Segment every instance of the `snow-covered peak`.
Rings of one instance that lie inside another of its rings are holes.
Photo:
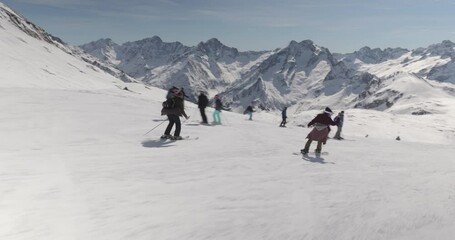
[[[358,60],[366,64],[376,64],[384,62],[392,59],[396,59],[409,52],[409,50],[402,48],[386,48],[383,50],[379,48],[375,48],[373,49],[367,46],[366,46],[353,53],[349,54],[341,54],[339,58],[345,62],[352,63]]]
[[[208,40],[204,43],[202,41],[202,44],[216,47],[223,46],[224,46],[224,44],[220,42],[217,38],[212,38]]]
[[[196,49],[204,54],[205,54],[210,57],[219,58],[228,57],[230,58],[234,58],[238,56],[239,52],[236,48],[230,47],[227,46],[221,43],[218,39],[214,38],[212,38],[205,42],[201,42],[197,45]]]
[[[96,57],[104,62],[115,64],[118,63],[116,59],[116,52],[119,47],[119,45],[114,42],[109,38],[105,38],[107,39],[100,39],[96,41],[85,44],[79,47],[81,48],[85,51]]]
[[[280,51],[286,51],[291,54],[298,54],[298,55],[305,51],[314,53],[318,51],[319,48],[310,40],[306,40],[299,42],[292,40],[287,47],[284,48]]]
[[[148,45],[159,45],[164,44],[164,43],[161,38],[157,36],[155,36],[146,38],[136,41],[131,42],[127,42],[126,45],[131,44]]]
[[[454,43],[449,40],[445,40],[440,43],[434,44],[433,44],[426,48],[419,48],[413,51],[413,55],[421,55],[425,57],[430,56],[440,56],[443,58],[453,58],[455,55],[455,43]]]
[[[113,45],[108,41],[104,41],[108,45],[82,45],[81,48],[100,59],[102,61],[112,63],[116,65],[121,69],[130,75],[138,79],[143,78],[151,69],[170,63],[181,55],[190,50],[190,47],[185,46],[179,42],[163,42],[161,38],[157,36],[149,38],[145,38],[141,40],[131,42],[127,42],[121,45],[113,44]]]
[[[111,39],[109,38],[103,38],[96,41],[95,41],[82,45],[85,48],[93,48],[91,49],[100,48],[111,47],[115,47],[120,46]]]

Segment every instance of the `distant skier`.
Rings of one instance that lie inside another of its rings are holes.
[[[285,124],[286,126],[287,112],[287,107],[284,107],[283,111],[281,112],[282,118],[282,122],[280,123],[280,127],[286,127]]]
[[[202,123],[204,124],[208,124],[207,117],[206,118],[205,108],[207,107],[208,103],[208,99],[204,92],[201,92],[198,98],[198,108],[200,109],[200,113],[202,118]]]
[[[252,120],[252,117],[254,110],[253,108],[250,104],[246,109],[243,114],[248,114],[249,116],[249,120]]]
[[[221,111],[223,108],[223,106],[221,100],[221,96],[217,95],[215,95],[215,110],[213,114],[213,124],[221,124],[221,120],[220,115]]]
[[[342,138],[341,135],[342,129],[344,121],[344,111],[341,111],[334,119],[335,122],[337,122],[337,131],[334,137],[334,139],[336,139],[341,140],[345,138]]]
[[[308,139],[305,145],[304,149],[301,150],[301,153],[306,154],[309,152],[310,144],[311,146],[312,141],[317,141],[317,147],[315,153],[321,153],[322,149],[322,144],[326,144],[330,130],[329,125],[337,125],[337,122],[335,122],[331,119],[331,115],[333,114],[332,110],[328,107],[326,107],[323,113],[319,114],[309,123],[308,122],[308,127],[314,126],[313,130],[309,133],[307,137]]]
[[[183,116],[187,119],[189,118],[184,110],[184,106],[183,93],[177,88],[173,87],[170,91],[172,96],[169,96],[166,101],[166,107],[164,105],[160,115],[167,115],[169,123],[164,133],[161,137],[163,139],[167,139],[180,140],[183,138],[180,136],[181,128],[181,124],[180,117]],[[170,133],[175,123],[176,126],[173,137]]]

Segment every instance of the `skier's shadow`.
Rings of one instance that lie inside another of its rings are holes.
[[[161,139],[159,140],[146,140],[141,143],[143,147],[149,148],[153,148],[170,147],[172,142],[172,141],[165,140],[161,140]]]
[[[332,162],[325,162],[325,159],[323,157],[317,156],[314,157],[310,156],[303,156],[302,159],[306,161],[314,163],[327,164],[335,164]]]

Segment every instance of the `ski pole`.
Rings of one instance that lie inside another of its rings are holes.
[[[161,120],[163,121],[150,130],[143,135],[144,137],[146,135],[155,129],[167,120],[165,119],[163,120]]]

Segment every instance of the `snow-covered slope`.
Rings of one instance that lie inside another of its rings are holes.
[[[76,47],[66,45],[65,43],[58,38],[51,35],[46,32],[41,28],[30,22],[27,19],[16,13],[4,4],[0,3],[0,28],[1,36],[0,41],[3,57],[1,61],[2,66],[7,69],[14,69],[18,71],[26,71],[27,68],[40,68],[42,71],[38,78],[44,81],[55,81],[60,76],[56,71],[63,66],[70,68],[77,72],[86,72],[88,67],[92,71],[105,72],[115,77],[127,82],[136,81],[120,70],[113,66],[102,63],[97,59],[92,56],[85,53]],[[35,79],[39,76],[30,76],[26,79],[35,85],[40,85],[41,80]],[[61,62],[55,61],[54,56],[61,58]],[[80,64],[81,60],[86,63]],[[58,68],[53,65],[59,64]],[[59,87],[57,83],[55,87]]]
[[[0,202],[0,238],[7,240],[31,239],[42,240],[96,239],[101,240],[144,239],[298,239],[303,238],[327,240],[338,239],[432,239],[451,240],[455,233],[453,200],[455,125],[453,108],[445,113],[420,116],[395,114],[362,109],[346,110],[344,133],[345,141],[329,140],[323,148],[329,155],[303,157],[291,154],[303,147],[306,135],[311,129],[296,127],[306,123],[320,111],[306,111],[299,115],[293,115],[294,109],[289,109],[290,121],[287,128],[278,128],[279,118],[264,112],[255,114],[252,121],[248,121],[246,116],[228,112],[222,112],[223,126],[200,126],[197,106],[188,103],[185,108],[191,118],[182,125],[182,134],[196,139],[175,142],[158,140],[167,123],[161,124],[165,118],[159,114],[164,91],[146,88],[135,84],[126,84],[134,92],[102,90],[97,91],[57,90],[49,83],[49,89],[0,87],[2,114],[0,118],[0,191],[2,195]],[[142,136],[155,126],[159,126],[147,135]],[[399,135],[402,141],[394,140]]]
[[[454,150],[455,138],[455,103],[453,98],[441,99],[439,111],[428,115],[402,115],[394,104],[390,112],[356,109],[345,109],[344,141],[329,140],[323,148],[329,155],[303,157],[291,154],[301,148],[310,129],[297,126],[306,124],[321,110],[303,111],[296,105],[288,109],[288,128],[279,128],[280,116],[263,111],[255,113],[251,122],[244,115],[222,111],[222,125],[210,126],[199,125],[198,106],[187,102],[186,109],[191,118],[183,123],[181,135],[192,136],[190,140],[177,141],[159,140],[166,124],[165,117],[160,115],[161,104],[166,91],[136,83],[126,83],[65,52],[55,44],[30,36],[0,14],[0,65],[4,67],[0,76],[0,133],[0,240],[66,240],[77,239],[117,240],[130,239],[321,239],[432,239],[451,240],[455,234],[453,196],[455,177]],[[417,79],[397,75],[390,83],[396,90]],[[419,88],[427,94],[425,87],[418,82]],[[208,108],[209,117],[214,109]],[[0,9],[8,9],[0,3]],[[394,140],[399,135],[402,141]]]
[[[416,74],[402,73],[399,72],[394,75],[370,82],[368,88],[358,98],[353,101],[357,104],[353,107],[381,110],[385,110],[389,112],[394,112],[404,114],[410,114],[419,115],[435,113],[445,113],[450,105],[447,104],[448,100],[455,98],[455,89],[454,85],[446,83],[441,83],[434,81],[426,80],[415,75]]]

